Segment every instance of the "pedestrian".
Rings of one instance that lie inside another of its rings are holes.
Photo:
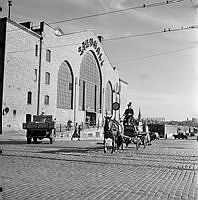
[[[78,130],[78,140],[80,140],[81,131],[82,129],[80,124],[79,123]]]
[[[71,138],[72,141],[73,139],[74,138],[78,138],[79,141],[80,139],[81,125],[77,125],[79,124],[77,122],[74,129],[74,132]]]
[[[67,122],[67,127],[68,131],[71,129],[72,125],[72,121],[69,119]]]

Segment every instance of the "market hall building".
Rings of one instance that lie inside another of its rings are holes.
[[[69,119],[74,123],[86,124],[88,122],[93,125],[102,126],[104,115],[109,114],[113,114],[112,103],[120,100],[120,81],[118,71],[110,62],[103,48],[102,37],[96,35],[93,31],[88,30],[65,34],[59,29],[55,29],[42,21],[39,27],[34,28],[30,22],[19,24],[7,18],[2,18],[0,22],[0,75],[1,111],[1,122],[2,120],[1,132],[12,131],[21,131],[23,122],[30,119],[33,115],[42,113],[52,115],[57,124],[65,124]]]

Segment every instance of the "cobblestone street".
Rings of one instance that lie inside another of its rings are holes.
[[[132,143],[127,149],[117,151],[112,155],[109,150],[107,154],[103,153],[102,141],[97,140],[81,141],[57,141],[51,145],[47,141],[37,144],[26,144],[25,140],[18,140],[0,141],[1,147],[3,152],[0,156],[0,183],[3,190],[2,195],[3,200],[43,199],[90,200],[116,200],[125,200],[129,199],[133,200],[166,199],[198,200],[197,174],[198,158],[198,143],[195,139],[191,140],[161,140],[155,141],[145,149],[142,147],[137,151]]]

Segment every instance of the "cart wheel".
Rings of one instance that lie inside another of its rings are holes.
[[[136,144],[136,149],[137,151],[140,147],[140,143],[138,141]]]
[[[146,148],[147,142],[145,135],[143,141],[144,148]]]
[[[136,144],[136,150],[138,150],[140,148],[141,140],[138,140]]]
[[[126,147],[128,147],[128,146],[130,142],[128,138],[125,140]]]
[[[146,148],[146,142],[145,140],[143,146],[144,144],[144,148]]]
[[[31,144],[31,137],[27,137],[27,144]]]

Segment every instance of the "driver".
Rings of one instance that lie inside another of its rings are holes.
[[[130,121],[131,123],[131,119],[133,119],[134,112],[131,105],[133,104],[130,102],[129,102],[127,106],[129,107],[125,110],[123,117],[124,115],[124,125],[125,123],[129,124]]]

